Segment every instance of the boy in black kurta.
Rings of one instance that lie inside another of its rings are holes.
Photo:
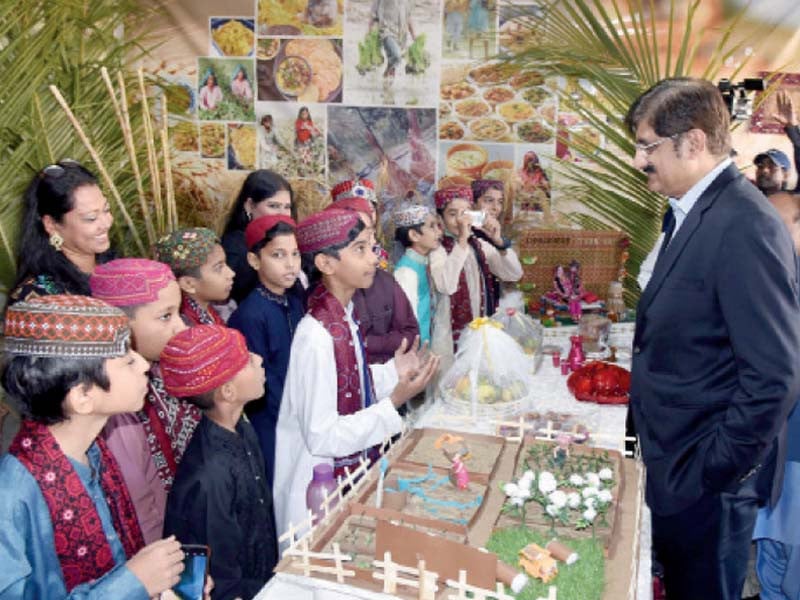
[[[215,582],[212,599],[253,598],[269,579],[277,560],[277,550],[271,492],[266,482],[264,464],[257,437],[251,425],[242,416],[245,403],[263,396],[265,379],[261,357],[248,351],[244,338],[238,331],[217,325],[199,325],[173,336],[162,353],[160,362],[165,387],[170,394],[184,398],[200,407],[204,413],[180,464],[167,502],[165,529],[183,544],[204,544],[210,547],[210,572]]]

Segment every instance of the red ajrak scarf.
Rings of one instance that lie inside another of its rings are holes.
[[[182,301],[179,313],[189,321],[189,326],[200,325],[218,325],[225,326],[225,323],[215,309],[209,304],[207,309],[203,309],[197,302],[186,294],[182,294]]]
[[[9,450],[35,478],[47,503],[53,526],[55,547],[68,593],[78,585],[101,577],[116,565],[95,506],[74,468],[46,426],[29,420],[24,420]],[[109,507],[114,527],[129,559],[144,546],[144,541],[130,496],[118,466],[102,439],[97,438],[96,442],[101,454],[100,482]]]
[[[333,339],[334,352],[337,374],[337,410],[340,415],[351,415],[362,409],[362,393],[360,383],[359,368],[356,356],[356,348],[343,306],[327,289],[321,282],[314,290],[308,300],[308,312],[324,326]],[[348,456],[334,459],[334,476],[345,475],[344,466],[350,467],[351,472],[358,464],[361,451]],[[369,369],[364,370],[365,386],[369,386],[373,399],[375,395]],[[363,361],[367,359],[362,355]]]
[[[472,315],[469,290],[464,269],[460,271],[458,287],[455,292],[450,295],[451,317],[451,326],[454,352],[462,329],[470,323],[475,317],[493,313],[496,309],[496,300],[495,296],[496,278],[491,272],[480,242],[473,236],[468,237],[468,243],[475,255],[481,276],[482,282],[480,293],[480,309],[481,315]],[[440,242],[448,254],[452,251],[457,240],[446,234]]]
[[[145,431],[149,449],[161,481],[168,492],[171,488],[177,468],[195,429],[201,418],[201,412],[197,407],[170,395],[165,391],[158,367],[154,365],[149,375],[148,391],[143,409],[137,413]]]

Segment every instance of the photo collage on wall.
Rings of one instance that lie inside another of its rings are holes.
[[[326,188],[347,177],[369,177],[381,187],[384,219],[390,216],[393,205],[406,200],[430,202],[436,186],[466,184],[477,178],[496,178],[515,183],[515,210],[541,210],[550,200],[553,158],[584,160],[588,157],[570,156],[564,145],[555,143],[558,135],[591,135],[591,129],[576,114],[559,112],[559,93],[573,83],[545,77],[534,67],[511,65],[497,59],[497,54],[518,51],[528,40],[530,23],[541,17],[536,4],[487,0],[255,0],[255,16],[214,16],[208,22],[209,55],[197,58],[197,80],[185,115],[170,115],[175,153],[190,153],[227,170],[273,169],[286,177],[314,210],[327,204]]]

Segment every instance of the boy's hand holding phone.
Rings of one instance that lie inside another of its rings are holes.
[[[126,565],[141,582],[150,597],[156,596],[166,590],[170,589],[180,581],[180,575],[184,569],[184,553],[179,542],[173,536],[151,543],[143,548],[127,561]]]

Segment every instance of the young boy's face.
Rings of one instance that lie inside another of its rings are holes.
[[[260,398],[264,395],[266,378],[261,356],[251,352],[249,356],[249,362],[232,378],[231,383],[236,391],[236,398],[244,403]]]
[[[488,189],[476,202],[476,209],[485,211],[489,215],[498,220],[503,208],[503,192],[497,189]]]
[[[152,362],[157,361],[162,350],[171,337],[187,328],[179,314],[181,299],[180,289],[176,281],[171,281],[163,288],[159,292],[156,300],[137,308],[130,322],[134,349],[148,361]]]
[[[442,234],[437,217],[433,214],[428,214],[418,233],[414,230],[410,231],[409,235],[413,243],[416,250],[421,254],[426,255],[435,249],[439,247]]]
[[[137,411],[143,407],[148,383],[147,372],[150,366],[141,355],[134,350],[130,350],[126,355],[106,360],[105,368],[110,384],[109,391],[104,390],[95,384],[86,392],[93,397],[93,414],[106,416]]]
[[[470,203],[467,199],[457,198],[448,203],[443,211],[442,218],[444,225],[446,231],[452,235],[457,237],[459,232],[457,220],[465,211],[470,209]]]
[[[227,265],[225,252],[220,244],[215,244],[206,261],[200,268],[200,277],[185,276],[194,288],[192,294],[199,302],[223,302],[227,300],[233,285],[234,271]]]
[[[286,290],[294,285],[300,270],[301,259],[295,236],[290,233],[277,236],[263,247],[258,254],[248,252],[248,262],[258,273],[259,280],[267,289],[276,294],[282,295]]]
[[[379,259],[373,250],[373,235],[371,229],[364,229],[349,245],[339,251],[339,259],[331,261],[334,271],[332,275],[345,287],[351,289],[365,289],[370,287],[373,282]]]

